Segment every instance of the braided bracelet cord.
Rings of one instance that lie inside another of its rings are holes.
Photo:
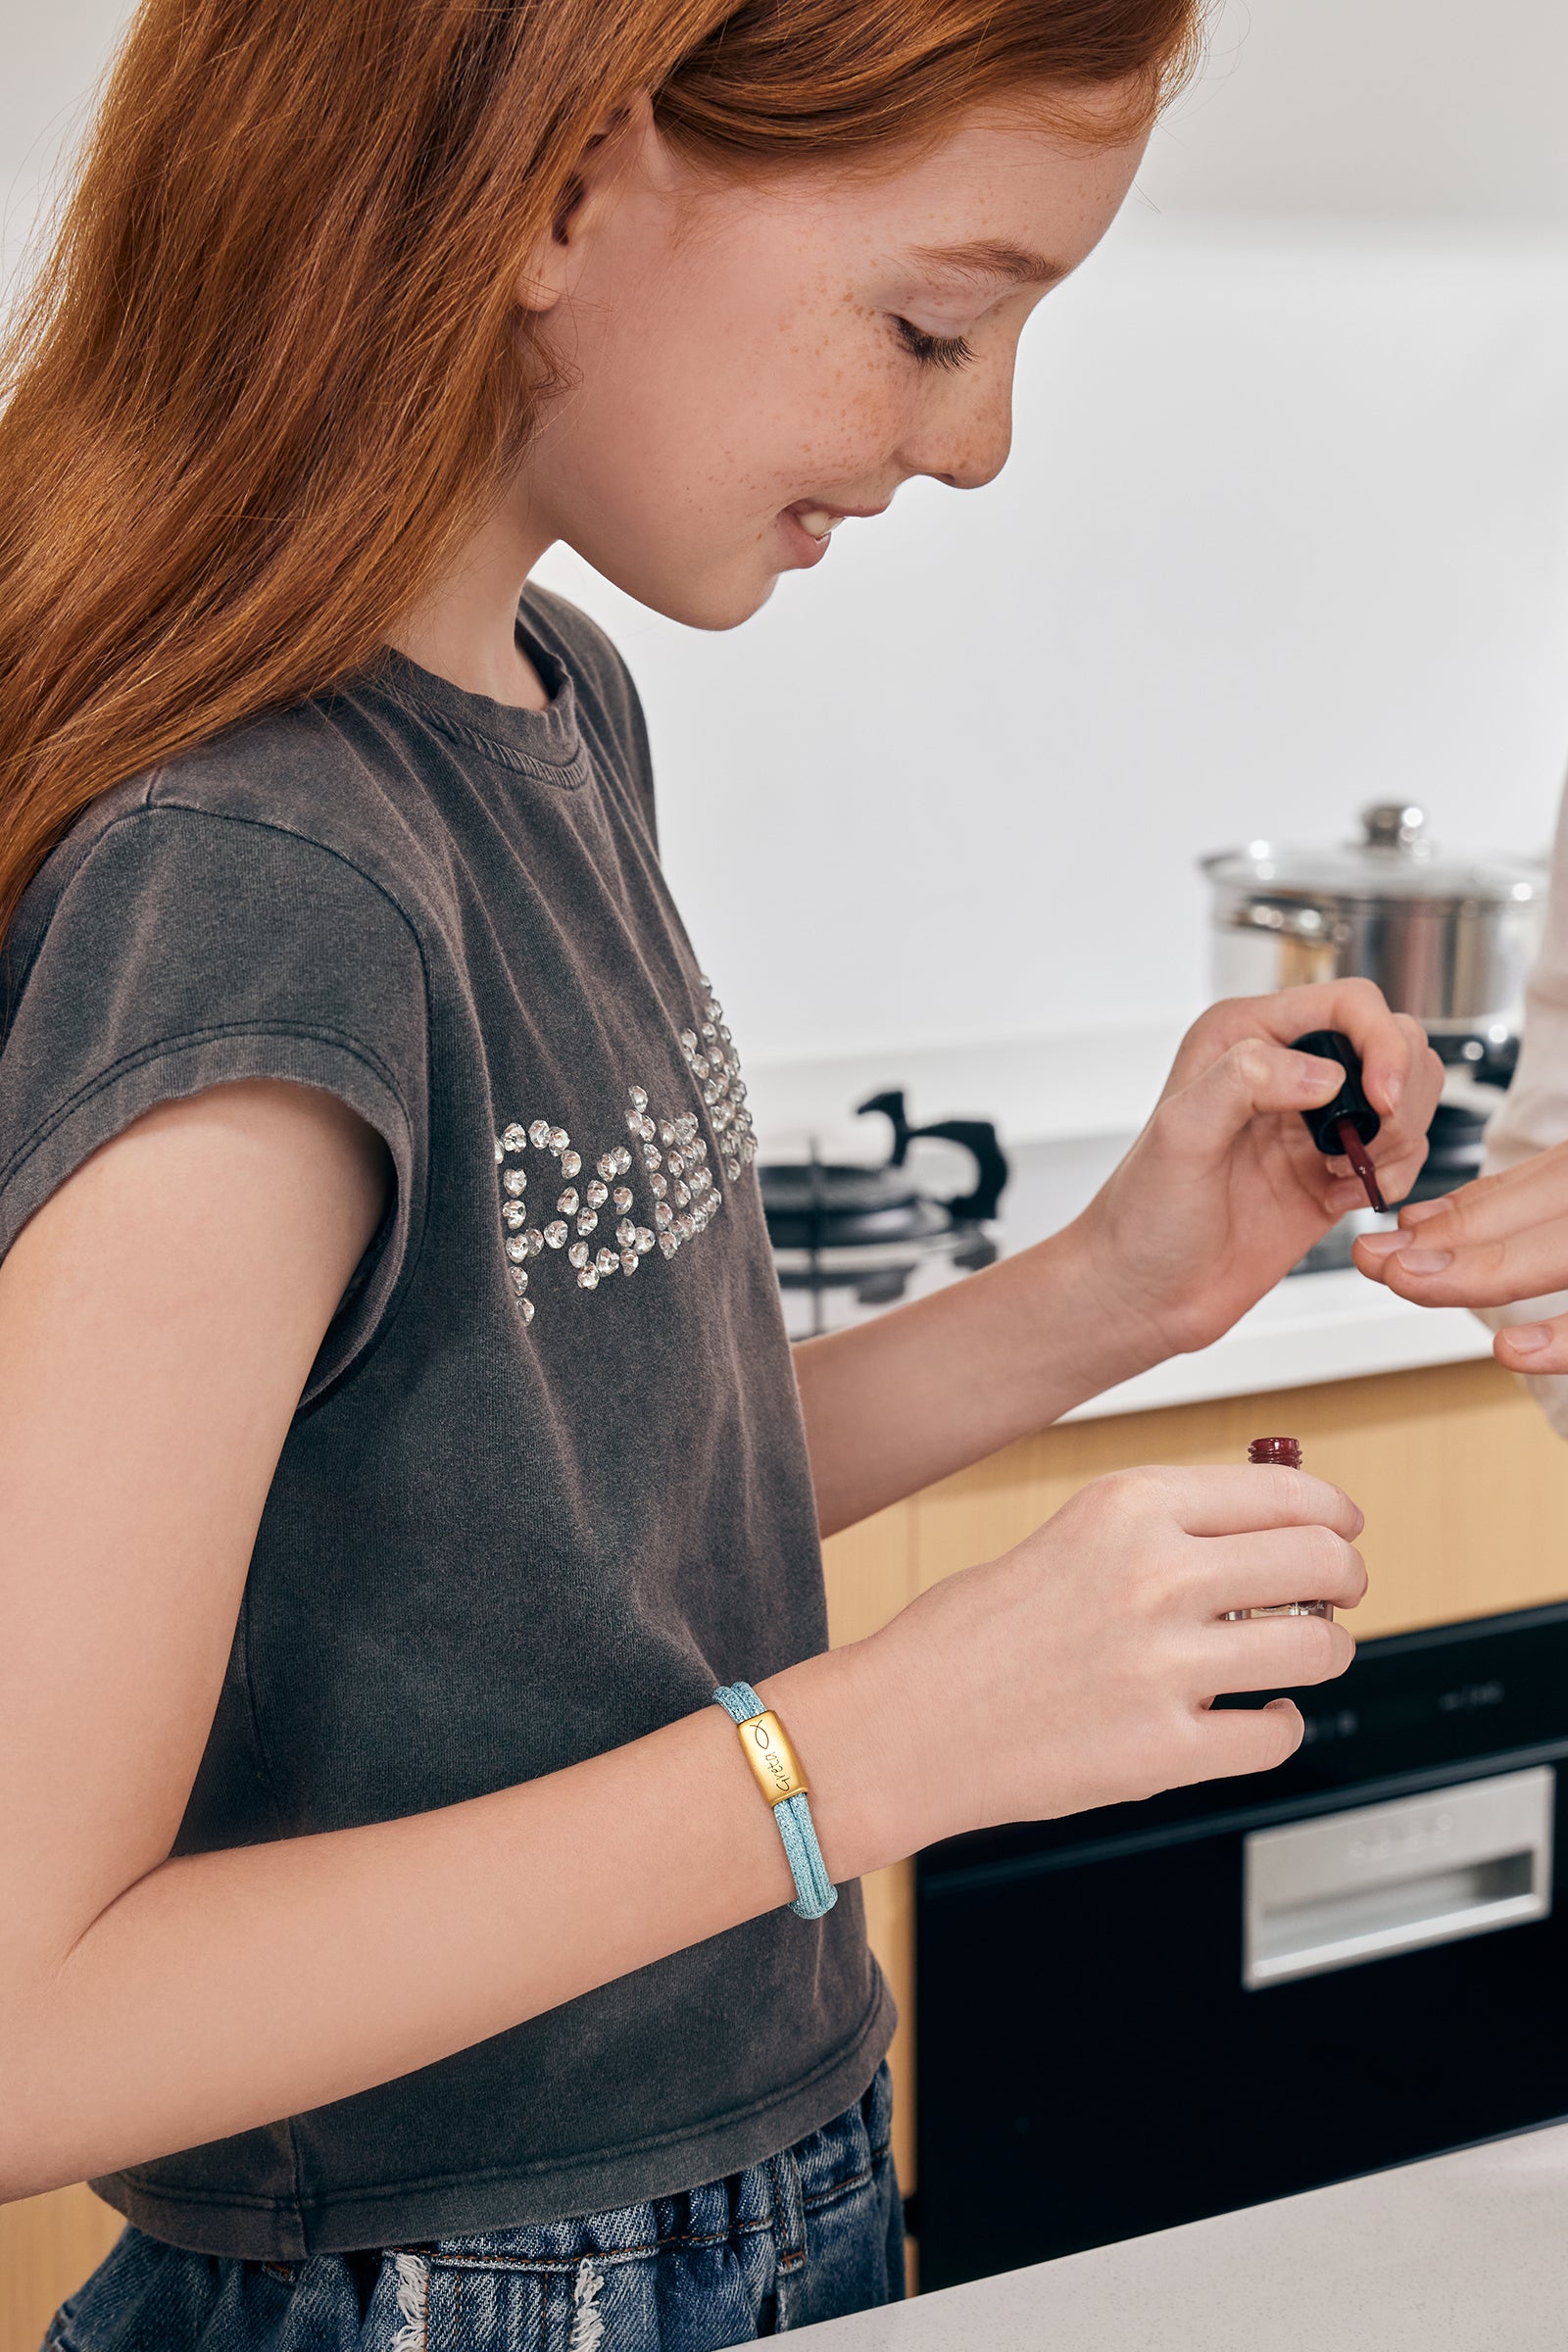
[[[802,1791],[771,1807],[798,1892],[790,1907],[800,1918],[819,1919],[835,1905],[839,1896],[826,1869],[815,1833],[808,1795]],[[712,1700],[723,1708],[737,1727],[767,1711],[754,1689],[744,1682],[714,1690]]]

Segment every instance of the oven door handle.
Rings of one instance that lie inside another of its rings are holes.
[[[1244,1841],[1243,1984],[1253,1989],[1544,1919],[1551,1912],[1555,1774],[1551,1767],[1537,1767],[1249,1835]]]

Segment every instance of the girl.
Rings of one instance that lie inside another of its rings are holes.
[[[1332,1025],[1358,1043],[1396,1194],[1416,1169],[1437,1082],[1422,1037],[1360,985],[1216,1007],[1190,1034],[1151,1126],[1085,1217],[1035,1251],[790,1360],[769,1264],[738,1052],[660,875],[643,723],[621,661],[584,617],[525,582],[558,537],[662,613],[729,627],[915,473],[974,487],[1004,462],[1013,351],[1028,311],[1107,227],[1195,34],[1189,0],[147,0],[120,63],[59,248],[23,322],[0,438],[6,1039],[0,1073],[0,1539],[4,1570],[0,2194],[90,2176],[134,2226],[54,2327],[57,2346],[724,2346],[898,2294],[903,2267],[882,2059],[893,2025],[853,1883],[930,1838],[1273,1764],[1300,1736],[1293,1706],[1209,1713],[1212,1693],[1302,1684],[1344,1668],[1349,1636],[1313,1618],[1224,1624],[1227,1609],[1362,1591],[1355,1506],[1321,1482],[1244,1468],[1103,1480],[1019,1547],[928,1594],[871,1641],[827,1654],[817,1539],[1045,1424],[1099,1389],[1224,1330],[1357,1195],[1296,1116],[1339,1081],[1285,1041]],[[759,1789],[783,1726],[808,1774]]]

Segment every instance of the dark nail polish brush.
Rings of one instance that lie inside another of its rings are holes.
[[[1346,1082],[1330,1102],[1300,1113],[1316,1147],[1325,1155],[1345,1155],[1364,1188],[1370,1206],[1380,1214],[1388,1209],[1379,1188],[1375,1167],[1365,1148],[1378,1134],[1382,1121],[1365,1097],[1360,1059],[1350,1040],[1341,1032],[1310,1032],[1292,1041],[1292,1050],[1341,1064]]]

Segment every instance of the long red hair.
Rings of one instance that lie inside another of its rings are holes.
[[[1152,114],[1197,51],[1197,0],[144,0],[115,67],[54,246],[20,308],[0,373],[0,930],[44,856],[97,794],[267,708],[305,699],[367,663],[473,525],[519,456],[550,387],[519,329],[513,288],[527,256],[557,217],[585,144],[618,102],[645,90],[664,133],[728,168],[751,172],[799,160],[863,160],[937,129],[960,108],[1034,87],[1055,95],[1070,126],[1074,97],[1121,86],[1127,130]]]

